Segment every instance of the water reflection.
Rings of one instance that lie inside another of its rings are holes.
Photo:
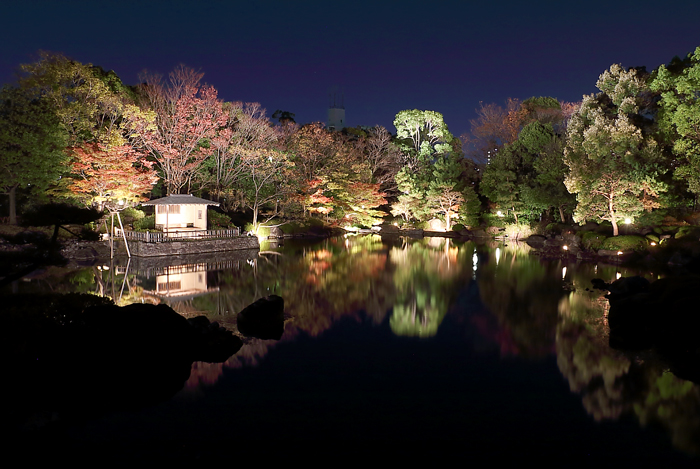
[[[390,323],[392,331],[398,335],[430,337],[435,335],[459,287],[460,278],[465,266],[464,257],[468,250],[451,246],[451,239],[431,238],[427,244],[423,243],[404,244],[401,248],[391,248],[390,255],[395,295]]]
[[[180,397],[196,398],[208,386],[214,386],[228,370],[258,366],[279,343],[290,342],[301,336],[319,337],[341,320],[362,321],[389,328],[394,335],[428,340],[453,327],[476,353],[528,360],[556,355],[559,371],[568,380],[571,391],[581,396],[582,407],[598,422],[632,415],[643,425],[659,425],[667,429],[677,447],[689,453],[700,453],[700,387],[665,372],[664,364],[651,358],[627,355],[607,347],[607,302],[601,292],[592,290],[590,280],[597,276],[608,282],[620,277],[640,274],[654,280],[654,272],[639,272],[616,265],[583,264],[568,260],[545,261],[534,255],[526,244],[514,242],[483,245],[440,238],[421,240],[397,238],[389,241],[373,235],[340,237],[313,244],[286,242],[285,246],[264,246],[260,252],[237,253],[228,258],[217,255],[188,258],[105,262],[93,267],[69,272],[54,267],[15,287],[22,291],[89,292],[114,298],[122,304],[133,302],[165,302],[185,316],[202,314],[234,331],[238,312],[264,295],[275,294],[285,298],[285,311],[290,317],[280,342],[249,339],[238,353],[223,364],[194,364],[190,378]]]

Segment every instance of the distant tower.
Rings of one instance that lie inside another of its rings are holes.
[[[332,93],[329,97],[330,101],[328,113],[328,117],[327,126],[329,130],[342,130],[345,126],[345,111],[343,101],[343,94],[340,95],[340,102],[338,103],[337,97],[337,93]]]

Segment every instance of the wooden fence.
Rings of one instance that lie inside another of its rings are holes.
[[[140,241],[150,243],[158,243],[185,240],[194,240],[236,238],[240,236],[240,228],[232,228],[234,229],[214,230],[192,230],[164,232],[139,232],[124,230],[124,236],[129,240]],[[119,229],[115,234],[115,238],[121,237],[121,233]]]

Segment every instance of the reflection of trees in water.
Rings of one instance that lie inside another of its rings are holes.
[[[609,306],[600,292],[587,292],[583,289],[577,289],[560,303],[561,316],[556,335],[557,362],[560,370],[569,382],[571,391],[581,395],[584,408],[596,420],[616,420],[626,414],[635,414],[642,426],[656,425],[666,429],[670,434],[675,447],[689,454],[700,455],[700,386],[688,381],[681,380],[665,369],[665,365],[648,353],[641,357],[611,349],[608,345],[607,323],[603,320]]]
[[[285,315],[292,318],[286,325],[282,341],[289,340],[301,331],[313,336],[321,334],[342,317],[350,316],[359,318],[358,312],[363,310],[377,323],[381,323],[393,300],[393,287],[390,276],[386,271],[386,250],[379,237],[364,236],[330,239],[312,246],[290,244],[275,254],[265,254],[235,270],[209,272],[209,284],[217,287],[218,291],[173,304],[177,312],[205,314],[210,320],[218,322],[229,330],[237,330],[236,319],[238,312],[263,296],[275,293],[285,300]],[[194,368],[190,383],[194,389],[198,384],[212,382],[226,368],[238,368],[244,366],[255,366],[276,342],[246,339],[243,348],[222,366]]]
[[[225,369],[237,369],[245,366],[249,367],[253,367],[257,366],[259,362],[277,342],[276,340],[264,340],[251,338],[246,340],[243,346],[238,352],[223,363],[215,363],[195,362],[192,366],[190,376],[180,394],[182,396],[196,396],[202,394],[202,388],[211,386],[215,384],[223,374]],[[282,340],[289,339],[289,334],[285,333]]]
[[[464,270],[466,252],[473,249],[453,247],[450,239],[433,238],[427,241],[419,241],[405,244],[401,247],[393,247],[390,252],[390,258],[394,270],[393,277],[396,292],[390,324],[393,332],[398,335],[426,337],[434,336],[448,309],[456,292],[456,284]]]
[[[623,387],[621,378],[627,374],[630,368],[631,361],[622,355],[608,348],[602,347],[593,334],[583,325],[567,321],[558,325],[556,339],[557,361],[560,370],[569,382],[571,391],[582,395],[583,404],[587,411],[598,421],[605,419],[617,419],[622,413],[627,405],[623,395]]]
[[[315,337],[329,328],[333,323],[342,317],[350,315],[359,318],[358,313],[363,310],[378,323],[382,322],[386,311],[390,306],[393,296],[393,289],[386,272],[387,255],[379,237],[373,236],[335,238],[327,240],[317,249],[305,249],[290,258],[284,269],[284,278],[281,282],[279,294],[285,299],[285,310],[294,317],[293,326]]]
[[[519,243],[511,243],[502,245],[490,252],[487,259],[478,267],[477,279],[483,302],[490,311],[498,320],[500,326],[504,331],[496,337],[511,340],[512,344],[501,344],[501,349],[507,351],[528,356],[541,356],[551,353],[554,343],[554,331],[557,320],[557,306],[563,293],[561,277],[559,273],[561,267],[556,264],[543,262],[537,257],[528,255],[529,246]]]

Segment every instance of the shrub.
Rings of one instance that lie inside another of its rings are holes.
[[[467,228],[463,225],[464,224],[458,223],[454,225],[451,227],[452,231],[458,232],[463,230]]]
[[[561,228],[558,223],[549,223],[545,228],[545,233],[560,234],[561,234]]]
[[[299,233],[304,232],[305,228],[303,225],[298,222],[294,221],[296,222],[292,222],[286,223],[280,226],[280,228],[284,234],[295,234]]]
[[[504,233],[511,239],[524,239],[529,237],[533,234],[533,230],[529,225],[525,224],[514,224],[506,224]]]
[[[141,219],[133,221],[133,226],[135,231],[140,231],[155,230],[155,215],[148,215]]]
[[[593,231],[586,231],[581,233],[582,246],[587,250],[596,251],[602,248],[604,242],[607,238],[603,235],[597,232]]]
[[[231,218],[225,214],[212,209],[208,209],[207,214],[207,218],[209,229],[222,229],[229,228],[232,224]]]
[[[674,238],[678,239],[692,234],[696,236],[699,234],[700,230],[698,227],[690,226],[681,226],[676,233],[674,237]]]
[[[602,245],[601,249],[628,251],[633,250],[637,251],[646,250],[649,241],[643,237],[634,235],[620,235],[622,236],[610,237],[605,239]]]
[[[123,220],[124,219],[139,220],[144,218],[146,216],[144,211],[134,208],[126,208],[120,214]]]
[[[0,237],[4,239],[8,242],[12,244],[24,245],[27,244],[43,245],[48,243],[49,237],[46,233],[38,231],[23,231],[13,234],[4,234],[0,235]]]
[[[88,241],[99,241],[101,238],[101,234],[88,227],[83,227],[81,230],[80,234],[80,238],[83,240]]]
[[[307,226],[312,227],[316,226],[317,227],[322,227],[324,226],[324,222],[317,218],[311,217],[303,221]]]

